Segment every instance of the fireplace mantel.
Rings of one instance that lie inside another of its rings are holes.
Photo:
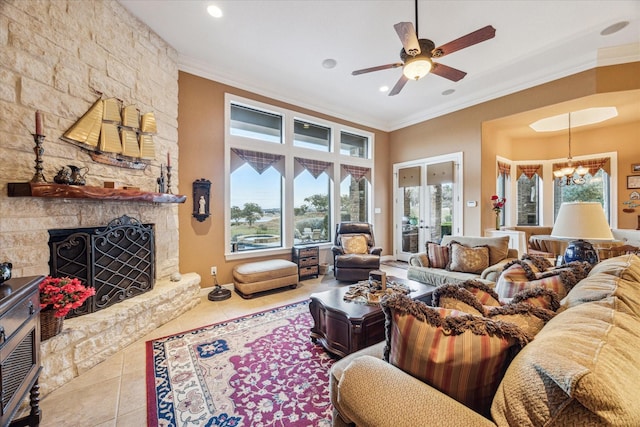
[[[187,200],[185,195],[178,195],[163,193],[147,192],[139,190],[129,189],[119,189],[85,186],[79,186],[62,184],[21,182],[22,183],[8,183],[8,197],[33,197],[56,198],[83,199],[145,202],[158,203],[183,203]]]

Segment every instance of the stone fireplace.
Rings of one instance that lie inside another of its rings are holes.
[[[155,281],[155,239],[153,224],[142,224],[136,219],[125,215],[111,221],[104,227],[61,229],[49,230],[50,264],[50,274],[54,277],[73,277],[82,281],[84,285],[95,289],[96,294],[88,299],[80,308],[73,310],[66,316],[69,318],[95,312],[127,299],[135,297],[152,289]]]

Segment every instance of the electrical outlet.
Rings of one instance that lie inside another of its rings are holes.
[[[217,268],[216,266],[212,266],[211,269],[211,275],[213,276],[217,275]]]

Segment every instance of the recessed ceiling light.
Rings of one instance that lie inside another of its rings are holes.
[[[626,27],[629,23],[628,21],[621,21],[616,23],[609,26],[600,32],[601,35],[604,36],[613,34],[621,30]]]
[[[577,111],[571,112],[571,127],[573,128],[602,122],[609,119],[616,117],[618,114],[616,107],[599,107],[597,108],[590,108]],[[558,115],[541,119],[529,125],[535,132],[547,132],[568,129],[568,113]]]
[[[387,86],[381,86],[379,89],[380,92],[385,92],[389,91],[389,87]]]
[[[443,90],[442,95],[444,95],[445,96],[453,94],[455,91],[455,89],[448,89],[444,91]]]
[[[219,18],[223,16],[222,10],[217,6],[215,5],[210,5],[207,7],[207,11],[212,17]]]
[[[331,69],[337,66],[337,62],[335,59],[327,58],[329,59],[325,59],[322,63],[322,66],[327,69]]]

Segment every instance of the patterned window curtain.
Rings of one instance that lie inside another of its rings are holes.
[[[317,160],[312,160],[295,157],[296,164],[295,165],[295,176],[297,176],[305,170],[309,171],[312,176],[317,179],[322,173],[326,172],[331,176],[333,169],[333,163]]]
[[[540,177],[541,175],[542,164],[538,164],[536,165],[518,165],[517,168],[517,178],[521,178],[520,177],[523,173],[528,179],[532,179],[536,172]]]
[[[247,162],[257,173],[261,174],[272,166],[282,174],[284,174],[284,156],[276,154],[258,152],[236,148],[232,148],[231,173]]]
[[[371,182],[371,169],[366,167],[355,166],[349,165],[342,165],[341,181],[342,180],[347,177],[345,176],[351,175],[356,181],[360,181],[363,177],[364,178]]]
[[[498,176],[502,176],[506,177],[510,176],[511,165],[510,164],[498,161],[497,163],[498,167]]]
[[[582,166],[588,169],[589,174],[594,175],[601,169],[605,171],[608,174],[610,174],[610,157],[605,158],[589,159],[576,162],[573,163],[573,167]],[[554,163],[552,166],[554,171],[555,170],[568,166],[568,162],[563,162],[561,163]]]

